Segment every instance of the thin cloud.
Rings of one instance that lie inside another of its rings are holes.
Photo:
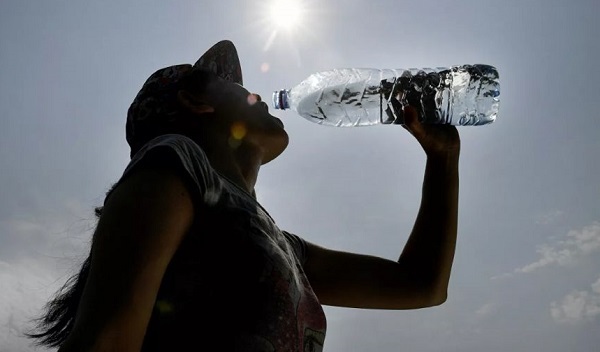
[[[592,225],[584,227],[581,231],[573,230],[566,235],[566,239],[559,241],[554,244],[544,244],[539,246],[536,251],[540,257],[536,261],[519,268],[515,269],[515,273],[530,273],[544,267],[552,265],[564,266],[569,265],[574,263],[583,256],[600,251],[600,223],[595,221]]]
[[[58,204],[52,209],[38,210],[34,209],[29,213],[7,218],[0,218],[0,239],[3,244],[0,248],[0,258],[5,261],[14,261],[24,257],[34,257],[43,258],[52,257],[61,258],[83,253],[89,244],[90,235],[96,222],[92,206],[86,206],[74,200],[66,200],[62,203]]]
[[[87,208],[76,201],[65,201],[54,208],[41,212],[32,210],[31,214],[23,214],[16,218],[0,219],[0,239],[3,245],[0,249],[0,291],[2,295],[0,302],[0,352],[23,352],[32,350],[32,341],[24,337],[24,333],[32,327],[32,319],[38,317],[43,306],[65,281],[79,266],[89,249],[89,240],[91,229],[95,222],[91,207]]]
[[[24,333],[32,327],[32,320],[40,314],[42,307],[50,296],[58,289],[60,284],[55,278],[56,273],[33,260],[27,259],[16,263],[11,263],[0,261],[0,288],[3,298],[0,302],[0,351],[10,351],[14,352],[31,350],[32,341],[24,337]]]
[[[583,291],[575,290],[566,295],[561,302],[552,302],[550,309],[552,317],[556,323],[563,324],[575,324],[586,321],[592,321],[600,316],[600,277],[596,282],[591,285],[591,291]]]
[[[539,215],[536,220],[536,223],[540,225],[548,225],[554,223],[564,215],[564,212],[560,210],[553,210],[546,213]]]
[[[494,303],[487,303],[483,305],[480,308],[475,311],[475,315],[480,318],[494,314],[497,312],[497,305]]]

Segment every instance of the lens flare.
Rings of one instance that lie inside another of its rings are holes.
[[[247,130],[244,124],[240,122],[235,122],[231,127],[231,137],[236,140],[242,140],[246,134]]]

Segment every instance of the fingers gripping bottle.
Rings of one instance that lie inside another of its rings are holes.
[[[363,126],[381,124],[400,124],[404,122],[402,108],[407,104],[417,109],[422,123],[445,124],[460,126],[489,124],[496,120],[499,106],[499,78],[497,70],[493,66],[479,64],[436,68],[408,69],[381,69],[359,68],[337,69],[315,73],[291,89],[278,90],[273,93],[273,104],[276,109],[290,109],[307,119],[319,124],[334,126]]]

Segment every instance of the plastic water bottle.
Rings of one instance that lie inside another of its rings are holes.
[[[407,104],[418,110],[421,123],[448,124],[459,126],[472,125],[485,125],[495,121],[498,111],[500,90],[497,71],[493,66],[477,64],[435,68],[409,69],[380,69],[358,68],[338,69],[315,73],[291,89],[278,90],[273,93],[273,104],[276,109],[290,109],[307,119],[318,124],[337,126],[363,126],[381,124],[404,124],[402,107]]]

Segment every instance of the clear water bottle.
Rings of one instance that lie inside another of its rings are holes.
[[[313,74],[293,88],[273,92],[273,104],[276,109],[290,109],[307,119],[319,124],[334,126],[364,126],[380,124],[404,124],[403,106],[407,104],[419,110],[420,121],[424,123],[447,124],[459,126],[489,124],[496,120],[498,111],[500,90],[497,71],[493,66],[477,64],[435,68],[409,69],[364,69],[360,68],[336,69]]]

